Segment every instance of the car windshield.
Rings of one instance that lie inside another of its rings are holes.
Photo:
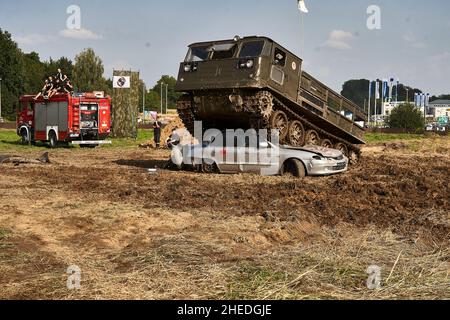
[[[196,62],[203,61],[207,60],[209,54],[208,47],[209,46],[199,46],[195,47],[191,47],[186,58],[186,62]]]
[[[240,52],[239,57],[240,58],[257,57],[261,55],[264,47],[264,41],[254,41],[250,42],[244,43]]]

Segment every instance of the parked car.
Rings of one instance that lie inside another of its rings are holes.
[[[219,143],[215,145],[214,141],[204,143],[187,147],[183,149],[184,166],[196,167],[200,171],[208,173],[254,173],[266,176],[287,175],[292,175],[296,177],[302,178],[306,176],[323,176],[336,174],[344,172],[348,170],[349,160],[341,151],[317,146],[310,145],[303,147],[277,146],[269,142],[261,142],[255,147],[223,147],[223,144]]]

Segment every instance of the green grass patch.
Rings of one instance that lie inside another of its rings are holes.
[[[286,273],[263,266],[243,265],[228,285],[228,290],[224,298],[228,300],[233,300],[250,299],[256,297],[260,298],[266,292],[270,291],[278,286],[282,286],[286,281]]]
[[[393,134],[373,133],[369,133],[365,135],[365,139],[366,143],[379,143],[395,141],[410,140],[418,140],[423,139],[426,137],[424,135],[418,134]]]
[[[39,143],[35,146],[22,145],[20,141],[20,137],[17,135],[15,130],[0,129],[0,152],[27,151],[33,150],[48,149],[48,146],[44,143]],[[104,145],[100,148],[132,148],[137,146],[140,144],[150,142],[153,138],[153,130],[149,129],[143,129],[138,131],[138,137],[135,139],[107,139],[112,141],[112,145]],[[79,149],[79,147],[71,146],[70,149]]]
[[[12,233],[10,230],[6,229],[4,229],[0,228],[0,241],[7,239]]]

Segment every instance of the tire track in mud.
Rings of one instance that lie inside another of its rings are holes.
[[[79,194],[94,204],[99,199],[114,202],[140,204],[147,209],[162,207],[172,209],[209,211],[225,218],[228,214],[232,216],[255,215],[268,216],[280,221],[301,220],[318,222],[324,225],[332,226],[344,222],[360,227],[375,225],[381,228],[387,228],[400,235],[413,239],[418,233],[425,234],[436,241],[448,241],[450,230],[450,209],[449,196],[450,160],[446,157],[417,157],[399,158],[394,155],[383,155],[378,157],[372,156],[364,158],[364,166],[361,165],[342,175],[320,178],[308,178],[302,181],[279,177],[268,178],[249,175],[232,176],[224,175],[201,175],[194,173],[161,171],[155,176],[149,176],[144,169],[130,166],[109,165],[105,167],[89,167],[88,163],[75,166],[52,166],[40,168],[32,167],[13,168],[1,174],[21,179],[30,186],[39,180],[41,186],[50,190],[56,188],[69,193]]]

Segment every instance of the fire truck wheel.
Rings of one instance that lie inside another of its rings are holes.
[[[21,142],[24,146],[25,145],[29,144],[29,139],[28,135],[27,130],[23,129],[21,131]]]
[[[52,130],[49,134],[49,144],[50,148],[55,149],[53,148],[57,148],[58,144],[56,133],[53,131]]]

